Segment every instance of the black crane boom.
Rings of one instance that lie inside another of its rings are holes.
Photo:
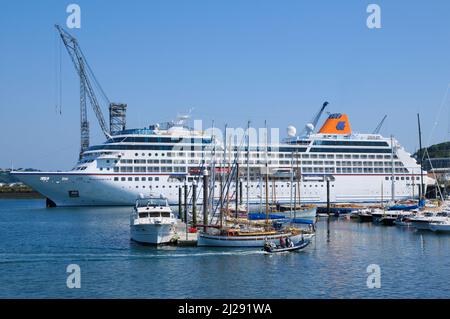
[[[380,131],[387,117],[387,115],[384,115],[383,119],[380,122],[375,129],[372,134],[379,134]]]

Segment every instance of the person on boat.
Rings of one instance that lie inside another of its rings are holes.
[[[270,250],[271,246],[271,244],[267,239],[266,237],[264,244],[264,249],[267,250],[265,251]]]
[[[286,243],[286,247],[290,247],[290,239],[288,236],[285,241]]]
[[[288,237],[286,240],[286,246],[289,247],[294,247],[294,244],[292,240]]]
[[[280,246],[281,248],[285,248],[285,243],[286,245],[285,240],[282,236],[280,239]]]

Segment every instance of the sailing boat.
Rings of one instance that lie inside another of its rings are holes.
[[[278,229],[269,224],[269,200],[268,191],[269,193],[268,176],[269,172],[268,161],[266,161],[265,172],[265,185],[266,211],[265,224],[259,224],[237,219],[229,220],[233,225],[227,226],[220,222],[220,226],[214,226],[204,227],[204,231],[198,233],[197,246],[228,247],[263,247],[267,243],[274,243],[284,241],[288,238],[295,245],[303,241],[308,240],[314,235],[306,231],[291,227]],[[230,175],[238,174],[237,165],[237,161],[234,162],[235,169],[230,172]],[[228,187],[231,182],[232,176],[228,177]],[[247,203],[248,206],[248,198]]]
[[[309,224],[314,224],[317,212],[317,206],[313,205],[302,205],[300,198],[300,190],[301,176],[298,164],[298,152],[297,155],[297,166],[295,170],[291,159],[290,199],[290,203],[287,205],[277,205],[271,209],[271,213],[269,215],[269,219],[289,219],[292,223]],[[260,220],[265,219],[265,214],[261,213],[249,213],[249,220]],[[295,175],[296,184],[294,181],[294,171]],[[298,195],[298,206],[297,203],[297,193]],[[294,158],[293,153],[291,158]]]

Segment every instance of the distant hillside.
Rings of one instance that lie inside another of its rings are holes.
[[[428,153],[430,158],[435,158],[450,157],[450,142],[442,142],[444,143],[435,144],[427,148]],[[426,149],[422,149],[418,151],[413,155],[416,159],[418,159],[422,158],[422,155],[425,150]]]

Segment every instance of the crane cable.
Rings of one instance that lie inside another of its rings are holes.
[[[448,95],[450,88],[450,84],[448,84],[447,87],[446,91],[442,100],[432,128],[427,142],[427,145],[431,144],[430,143],[435,130],[438,124],[438,121],[441,116],[442,110],[444,106],[446,103]],[[422,159],[423,161],[424,155],[424,154],[423,154]],[[450,126],[450,123],[449,124]]]
[[[62,45],[58,40],[58,36],[59,35],[55,34],[54,53],[54,77],[55,81],[54,92],[55,114],[62,114]]]

